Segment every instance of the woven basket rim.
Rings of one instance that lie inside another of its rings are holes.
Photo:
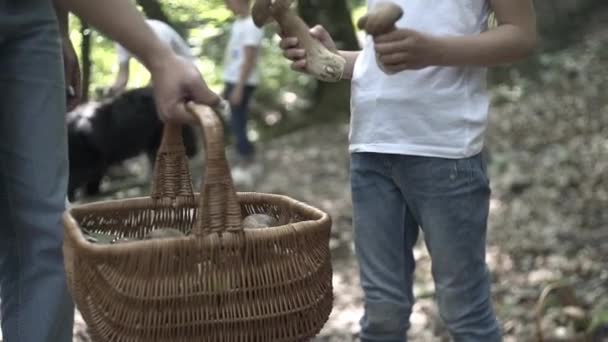
[[[63,215],[63,222],[65,234],[65,239],[69,239],[79,251],[91,255],[98,255],[130,253],[139,250],[145,250],[152,246],[178,247],[186,241],[193,243],[198,243],[202,245],[213,245],[217,240],[218,235],[214,233],[201,238],[191,235],[179,238],[144,240],[121,244],[97,244],[87,241],[81,228],[73,213],[113,209],[152,209],[155,201],[149,197],[135,197],[126,199],[110,200],[74,205],[66,210]],[[289,235],[310,229],[331,226],[331,218],[329,214],[315,207],[285,195],[251,192],[236,192],[240,204],[271,203],[281,203],[289,206],[291,210],[299,212],[310,219],[262,229],[243,229],[242,234],[246,234],[248,239],[267,239],[271,236],[278,236]],[[222,241],[227,246],[240,243],[238,235],[242,233],[223,233]],[[159,205],[158,208],[171,208],[166,205]],[[195,196],[201,195],[195,192]]]

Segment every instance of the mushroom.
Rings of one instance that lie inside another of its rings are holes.
[[[148,233],[144,239],[144,240],[157,239],[177,238],[186,236],[184,233],[179,230],[171,228],[160,228],[152,231]]]
[[[342,77],[344,69],[346,63],[344,58],[335,51],[330,51],[318,40],[311,36],[309,29],[306,23],[289,8],[294,0],[255,0],[252,9],[252,17],[255,24],[260,28],[273,19],[278,23],[283,35],[291,37],[297,37],[301,46],[306,52],[306,72],[323,81],[330,82],[334,82],[339,81]]]
[[[266,228],[278,225],[278,220],[273,217],[268,215],[262,214],[251,214],[246,217],[243,221],[243,227],[247,229],[255,229]]]
[[[121,238],[117,238],[115,239],[110,243],[115,244],[129,243],[132,242],[139,241],[138,239],[132,238],[123,237]]]
[[[365,15],[358,20],[357,24],[358,28],[364,30],[370,35],[375,36],[387,33],[396,29],[396,23],[403,15],[403,10],[397,5],[391,2],[381,2],[376,5]]]
[[[381,2],[376,5],[365,15],[358,20],[357,27],[365,31],[372,36],[376,36],[388,33],[396,29],[396,23],[404,14],[402,8],[391,2]],[[395,72],[388,72],[383,68],[382,64],[378,63],[379,67],[387,74],[392,74]]]

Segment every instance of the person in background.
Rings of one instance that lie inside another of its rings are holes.
[[[178,55],[194,61],[194,56],[187,42],[170,26],[166,23],[158,20],[150,19],[145,19],[148,25],[160,40],[167,45]],[[110,94],[114,96],[121,94],[125,90],[129,80],[130,61],[133,56],[133,54],[124,47],[118,43],[115,43],[116,53],[117,53],[119,69],[114,83],[110,89]]]
[[[236,140],[237,161],[233,170],[233,175],[237,183],[241,177],[247,177],[247,171],[253,171],[255,150],[247,134],[247,127],[249,107],[249,103],[260,80],[260,74],[257,66],[261,42],[264,35],[263,31],[255,25],[250,14],[250,0],[225,0],[227,8],[233,12],[236,18],[231,27],[229,40],[225,52],[223,79],[225,83],[224,97],[229,100],[231,107],[230,129]]]
[[[62,249],[63,239],[62,214],[66,207],[68,168],[66,122],[66,96],[70,97],[70,105],[77,103],[80,92],[78,70],[67,32],[68,10],[73,12],[133,52],[152,74],[156,102],[161,120],[185,123],[193,120],[184,105],[185,99],[212,106],[219,105],[221,98],[209,90],[199,72],[190,61],[178,56],[152,32],[131,1],[115,0],[94,1],[80,0],[0,0],[0,309],[2,335],[5,342],[72,342],[74,306],[67,286]]]

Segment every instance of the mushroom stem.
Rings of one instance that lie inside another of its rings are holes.
[[[346,63],[345,59],[334,51],[330,51],[319,41],[311,36],[308,25],[298,16],[291,11],[289,7],[292,1],[288,0],[276,0],[269,4],[269,0],[257,0],[253,7],[252,14],[258,26],[262,26],[271,15],[278,24],[281,30],[283,36],[293,37],[297,37],[300,45],[306,52],[306,72],[320,80],[328,82],[335,82],[340,80],[343,74],[344,68]]]

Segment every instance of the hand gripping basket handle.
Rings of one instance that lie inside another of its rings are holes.
[[[225,111],[229,108],[226,101],[222,101],[214,110],[208,107],[195,104],[191,102],[187,104],[188,110],[193,114],[203,130],[206,162],[202,189],[200,197],[199,212],[193,231],[194,236],[202,237],[211,233],[238,232],[243,231],[242,224],[241,209],[238,201],[225,152],[223,126],[216,111]]]

